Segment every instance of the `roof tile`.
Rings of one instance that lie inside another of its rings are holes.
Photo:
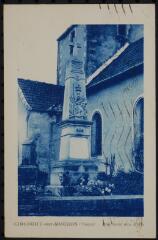
[[[46,111],[54,105],[57,106],[60,104],[63,104],[64,87],[47,83],[35,81],[30,80],[18,79],[18,83],[28,104],[29,104],[32,109],[33,110],[38,111],[42,111],[40,112]]]

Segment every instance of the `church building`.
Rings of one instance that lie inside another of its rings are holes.
[[[112,174],[116,175],[120,171],[127,172],[138,172],[143,174],[144,162],[144,99],[143,94],[144,70],[144,33],[143,25],[71,25],[57,40],[58,46],[57,69],[57,84],[50,84],[42,82],[18,78],[18,104],[19,134],[18,132],[19,146],[18,152],[19,158],[19,166],[36,166],[40,171],[48,174],[49,178],[49,184],[58,184],[57,176],[66,171],[79,172],[87,172],[92,177],[99,172],[103,172],[108,175]]]

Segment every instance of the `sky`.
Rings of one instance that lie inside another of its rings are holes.
[[[10,52],[10,56],[15,67],[16,75],[17,78],[21,78],[35,80],[39,81],[52,83],[56,83],[56,70],[57,66],[56,62],[57,58],[57,43],[56,39],[68,28],[70,24],[62,22],[60,25],[57,18],[56,20],[53,15],[53,11],[49,11],[47,8],[47,11],[36,8],[31,8],[26,6],[26,8],[12,9],[8,9],[8,13],[9,19],[8,26],[10,23],[10,39],[13,39],[10,43],[10,47],[12,48]]]

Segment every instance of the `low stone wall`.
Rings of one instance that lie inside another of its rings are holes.
[[[25,207],[21,205],[19,207],[19,216],[31,216],[29,215],[36,216],[139,216],[143,216],[144,212],[144,205],[143,196],[138,195],[126,196],[107,196],[101,197],[103,196],[93,197],[61,197],[63,198],[55,197],[45,197],[37,198],[34,206]]]

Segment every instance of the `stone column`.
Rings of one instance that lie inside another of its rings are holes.
[[[85,78],[83,62],[77,57],[72,57],[67,64],[66,73],[65,86],[64,99],[63,112],[61,126],[60,152],[59,156],[59,160],[55,162],[52,168],[51,180],[52,188],[57,189],[60,184],[61,180],[60,180],[64,174],[68,174],[70,178],[74,179],[78,177],[84,173],[88,173],[90,177],[90,175],[95,175],[97,168],[97,163],[92,160],[90,150],[91,150],[90,141],[91,128],[92,122],[88,121],[87,114],[87,102],[86,93]]]
[[[74,159],[82,160],[82,159],[86,160],[90,159],[90,142],[91,122],[88,121],[87,116],[87,102],[86,93],[85,80],[84,67],[82,62],[76,57],[72,57],[68,63],[66,73],[64,99],[63,113],[61,126],[62,128],[61,137],[60,156],[60,160],[76,160]]]

